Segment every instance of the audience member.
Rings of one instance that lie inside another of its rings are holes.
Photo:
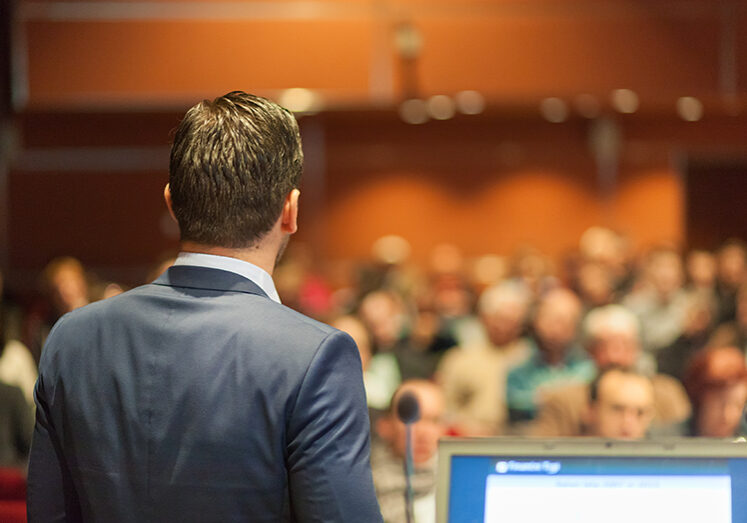
[[[406,427],[396,416],[396,403],[404,392],[411,392],[419,402],[420,417],[418,421],[412,424],[412,443],[414,468],[412,480],[414,495],[414,518],[416,523],[429,523],[435,521],[436,462],[439,438],[445,434],[444,413],[444,400],[440,388],[432,382],[421,380],[412,380],[403,383],[394,395],[388,415],[379,419],[376,424],[377,437],[372,443],[371,462],[374,484],[385,523],[404,523],[406,519],[404,462],[406,447]]]
[[[740,349],[743,353],[747,353],[747,283],[742,285],[736,294],[735,307],[735,317],[733,321],[725,322],[719,325],[713,332],[708,342],[708,346],[734,346]]]
[[[374,353],[380,353],[393,352],[399,343],[406,338],[407,331],[409,327],[408,313],[401,297],[392,291],[384,290],[378,290],[365,295],[361,301],[358,310],[359,316],[371,334]]]
[[[5,342],[0,353],[0,382],[20,388],[25,398],[29,405],[33,405],[33,391],[38,375],[37,367],[30,352],[20,341],[11,339]]]
[[[84,269],[80,261],[71,257],[54,258],[45,268],[42,275],[42,284],[46,301],[40,304],[38,308],[28,315],[24,330],[27,344],[37,364],[46,338],[55,322],[63,315],[73,310],[88,304],[90,300],[87,279]]]
[[[3,274],[0,270],[0,332],[2,332],[4,337],[0,338],[0,344],[11,339],[21,339],[21,326],[22,314],[21,307],[7,294]]]
[[[610,305],[592,311],[584,321],[584,336],[586,348],[600,373],[609,368],[634,369],[650,376],[651,366],[640,348],[638,321],[630,311],[619,305]],[[584,424],[590,395],[588,383],[576,383],[547,390],[543,396],[540,409],[536,419],[529,429],[530,435],[547,437],[564,436],[575,436],[588,434],[590,428]],[[690,415],[690,407],[687,395],[681,384],[671,376],[656,374],[650,379],[654,395],[654,416],[652,420],[652,433],[656,435],[673,435],[682,433],[682,426]]]
[[[616,302],[614,277],[608,268],[598,262],[586,261],[581,263],[577,270],[575,278],[575,288],[582,302],[583,307],[585,311],[598,307],[610,304]]]
[[[477,321],[473,314],[474,297],[465,276],[460,273],[442,273],[434,276],[430,284],[432,291],[432,305],[429,311],[433,316],[435,325],[438,325],[436,341],[442,341],[432,350],[441,351],[456,345],[467,342],[475,338],[475,329]]]
[[[632,285],[633,274],[630,269],[629,256],[629,242],[620,234],[608,228],[593,226],[586,230],[582,235],[579,241],[579,249],[582,259],[601,265],[612,278],[614,291],[621,294],[627,293]]]
[[[693,406],[693,415],[691,419],[691,434],[695,436],[723,438],[733,437],[737,434],[747,398],[747,370],[744,355],[739,349],[732,347],[708,347],[695,354],[687,369],[684,383]]]
[[[619,367],[609,367],[600,372],[589,387],[589,407],[587,417],[588,436],[623,439],[640,439],[645,437],[654,415],[654,390],[650,379],[636,371]]]
[[[705,291],[711,294],[715,292],[717,269],[716,257],[711,252],[704,250],[694,250],[687,254],[685,265],[687,280],[687,289],[694,291]]]
[[[717,253],[717,277],[716,292],[719,306],[718,317],[718,323],[734,321],[736,308],[736,295],[739,288],[747,281],[747,248],[742,240],[736,239],[729,239],[721,246]]]
[[[25,468],[27,463],[34,423],[31,407],[24,396],[22,391],[18,387],[0,382],[0,467]]]
[[[22,391],[29,405],[33,405],[33,388],[37,378],[37,370],[36,365],[29,351],[16,337],[18,333],[12,326],[12,322],[7,321],[6,311],[10,311],[11,307],[5,308],[3,302],[0,306],[0,382],[10,385],[18,386]],[[0,273],[0,297],[3,297],[3,282],[2,273]]]
[[[413,339],[414,313],[412,309],[399,294],[389,290],[379,290],[370,293],[363,298],[359,307],[359,316],[371,333],[375,355],[388,354],[396,360],[400,375],[402,380],[415,379],[427,379],[431,377],[442,354],[428,351],[430,343],[426,342],[422,345],[416,343],[417,339]]]
[[[716,311],[716,304],[714,295],[706,289],[702,289],[690,291],[690,296],[687,304],[682,333],[672,344],[659,350],[655,355],[656,359],[657,369],[662,373],[670,375],[681,381],[684,377],[685,368],[693,354],[710,343]]]
[[[509,372],[507,380],[507,402],[510,420],[515,423],[534,419],[542,392],[547,388],[573,382],[588,382],[595,374],[594,364],[585,355],[577,343],[577,332],[581,309],[581,303],[574,293],[566,289],[554,289],[545,294],[539,301],[533,323],[533,331],[530,339],[531,353],[525,361]]]
[[[642,342],[644,350],[652,355],[661,349],[673,343],[682,332],[688,300],[687,294],[683,288],[683,271],[681,258],[675,250],[667,247],[661,247],[651,250],[647,255],[642,276],[641,287],[626,297],[621,303],[637,315],[642,327]]]
[[[505,391],[507,372],[527,358],[529,347],[527,342],[521,338],[525,329],[531,297],[530,293],[523,284],[511,280],[486,289],[480,297],[478,304],[478,313],[489,340],[487,344],[457,347],[447,352],[439,365],[436,378],[443,388],[450,425],[460,435],[470,436],[499,434],[504,431],[507,418]]]
[[[313,263],[311,251],[286,257],[286,267],[277,272],[287,305],[311,312],[317,310],[322,320],[357,309],[358,315],[341,316],[333,323],[352,334],[360,348],[369,408],[385,412],[394,391],[404,379],[434,378],[443,388],[450,431],[460,435],[490,435],[523,431],[546,436],[590,434],[589,383],[595,373],[613,365],[650,375],[655,400],[650,429],[652,435],[677,433],[690,411],[685,391],[675,378],[683,381],[690,361],[703,347],[734,347],[747,354],[747,252],[741,240],[728,240],[715,254],[704,250],[689,251],[685,264],[674,248],[660,247],[650,250],[639,270],[631,271],[630,242],[613,230],[594,226],[583,233],[566,279],[578,295],[561,288],[548,259],[535,248],[523,247],[510,259],[493,255],[467,260],[454,245],[438,245],[425,271],[408,261],[410,246],[405,239],[393,236],[377,240],[368,272],[359,278],[362,266],[349,262],[342,275]],[[25,311],[6,298],[0,273],[0,328],[5,338],[0,355],[0,380],[20,387],[30,402],[41,345],[58,317],[90,300],[92,292],[85,269],[72,257],[54,259],[42,272],[46,301]],[[601,310],[621,310],[620,302],[637,317],[636,326],[594,328]],[[580,346],[579,320],[584,319],[584,342],[592,363]],[[148,277],[152,279],[174,260],[165,259]],[[473,298],[482,289],[476,315],[472,312]],[[693,414],[693,433],[697,424],[700,412]],[[334,298],[344,291],[347,299]],[[519,423],[534,419],[528,427]]]
[[[552,289],[558,286],[558,281],[552,272],[550,260],[537,249],[531,246],[526,245],[517,250],[512,259],[512,269],[513,277],[522,282],[531,292],[535,299]]]
[[[385,410],[401,381],[398,367],[395,360],[387,357],[391,354],[381,353],[372,356],[371,338],[363,323],[356,317],[352,315],[338,317],[330,325],[349,334],[356,343],[361,357],[364,384],[369,408],[378,411]]]

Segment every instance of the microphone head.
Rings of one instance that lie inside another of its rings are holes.
[[[420,416],[420,412],[419,403],[414,393],[410,391],[405,391],[400,396],[397,402],[396,410],[399,420],[406,424],[412,424],[419,420]]]

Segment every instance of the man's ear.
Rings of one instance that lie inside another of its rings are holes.
[[[173,210],[171,194],[170,189],[170,185],[171,184],[167,183],[164,189],[164,200],[170,215],[174,221],[178,223],[175,215]]]
[[[281,218],[281,231],[288,234],[292,234],[296,232],[298,228],[297,222],[300,192],[298,189],[293,189],[286,198],[283,208]]]

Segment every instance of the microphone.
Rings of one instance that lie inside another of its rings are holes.
[[[406,425],[417,422],[420,418],[420,409],[418,400],[414,393],[410,391],[404,391],[401,395],[398,401],[396,410],[398,418]]]
[[[414,466],[413,461],[412,436],[412,425],[420,419],[420,409],[418,400],[414,393],[410,391],[405,391],[399,397],[396,408],[397,415],[400,421],[406,425],[405,471],[406,487],[405,493],[406,519],[407,523],[413,523],[413,512],[414,494],[412,486],[412,478]]]

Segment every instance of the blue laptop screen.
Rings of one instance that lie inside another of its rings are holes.
[[[601,521],[617,521],[635,523],[674,521],[681,523],[730,523],[747,522],[747,459],[659,458],[563,457],[541,458],[455,455],[451,457],[448,518],[449,523],[499,523],[510,522],[597,523]]]

